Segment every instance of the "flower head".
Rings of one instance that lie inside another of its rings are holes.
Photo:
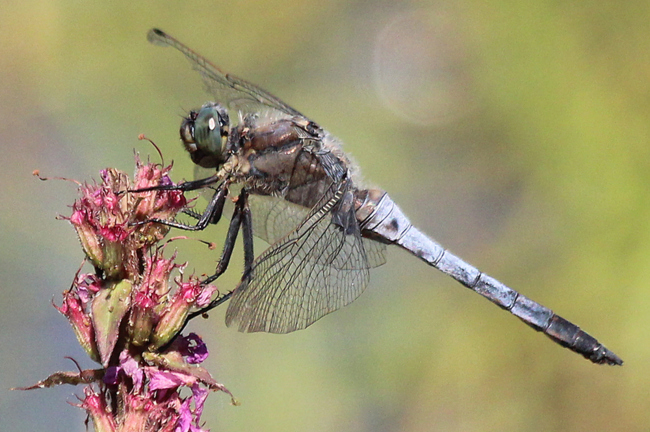
[[[135,190],[173,184],[169,176],[170,165],[144,164],[136,157],[136,174],[133,183],[124,172],[113,169],[102,170],[100,183],[80,185],[80,198],[74,203],[69,220],[76,230],[85,254],[95,268],[95,273],[77,273],[70,289],[63,293],[63,302],[57,308],[69,321],[79,342],[91,359],[101,364],[100,369],[71,372],[58,372],[29,388],[39,388],[62,384],[85,384],[84,397],[78,406],[86,410],[98,432],[154,431],[173,432],[203,432],[200,419],[207,394],[211,391],[230,392],[213,378],[207,370],[198,365],[208,357],[207,346],[197,334],[180,335],[191,309],[207,305],[216,291],[216,286],[203,284],[196,276],[183,276],[186,264],[176,263],[177,253],[165,257],[165,247],[157,244],[168,232],[168,226],[150,220],[171,220],[188,202],[179,190],[152,190],[141,192]]]
[[[168,231],[168,226],[143,223],[151,219],[170,220],[188,204],[181,191],[173,190],[153,190],[137,193],[133,193],[128,191],[156,186],[172,184],[168,174],[172,166],[163,167],[158,164],[144,164],[136,157],[136,181],[133,185],[125,173],[111,168],[101,171],[101,184],[85,184],[80,187],[81,197],[72,205],[73,213],[68,219],[75,227],[84,251],[94,266],[112,278],[131,278],[138,273],[137,263],[138,257],[133,254],[138,250],[147,249],[162,239]]]

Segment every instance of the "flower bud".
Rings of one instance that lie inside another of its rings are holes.
[[[106,401],[102,395],[94,392],[90,386],[84,389],[85,397],[80,406],[83,410],[84,408],[93,422],[94,430],[97,432],[113,432],[117,431],[117,425],[111,412],[106,405]]]
[[[179,288],[171,299],[167,308],[162,314],[159,322],[155,329],[149,349],[151,351],[155,351],[170,342],[183,327],[190,310],[194,305],[202,291],[202,286],[197,278],[191,277],[188,282],[178,282]]]
[[[102,365],[107,366],[119,336],[120,325],[124,316],[129,309],[132,286],[131,282],[127,280],[111,283],[108,287],[100,291],[93,300],[91,305],[93,326],[95,330],[95,338]]]
[[[59,307],[55,306],[57,310],[63,314],[69,321],[71,325],[79,343],[91,359],[99,363],[100,358],[95,341],[95,336],[93,327],[90,316],[85,313],[82,303],[77,293],[74,289],[64,292],[63,304]]]
[[[161,302],[169,292],[169,283],[172,271],[177,268],[183,269],[184,265],[175,264],[176,253],[174,253],[170,259],[165,259],[162,254],[163,248],[159,248],[154,254],[145,257],[145,264],[142,279],[137,287],[137,291],[134,296],[133,306],[129,326],[129,330],[131,334],[131,342],[137,346],[144,346],[149,342],[153,330],[159,319],[158,310],[161,309]]]

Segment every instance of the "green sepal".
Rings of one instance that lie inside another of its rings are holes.
[[[114,348],[118,339],[121,322],[129,308],[132,288],[132,283],[128,280],[120,280],[122,281],[110,283],[112,286],[102,290],[93,298],[91,309],[96,343],[102,366],[107,366]]]

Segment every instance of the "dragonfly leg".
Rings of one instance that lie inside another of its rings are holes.
[[[253,244],[252,221],[251,213],[248,204],[248,193],[244,188],[239,196],[226,238],[223,251],[218,263],[214,274],[203,281],[204,284],[209,284],[218,278],[227,268],[234,248],[237,235],[240,229],[242,230],[244,249],[244,278],[250,271],[254,258]],[[217,298],[203,308],[189,315],[188,320],[205,313],[218,306],[230,298],[232,294],[232,291]]]
[[[248,197],[247,193],[243,189],[242,194],[246,193],[242,210],[242,233],[244,252],[244,274],[246,278],[252,267],[254,259],[253,239],[252,216],[247,197]]]
[[[216,175],[202,179],[189,181],[177,184],[162,185],[158,185],[140,189],[128,190],[129,193],[136,193],[152,191],[163,190],[167,190],[190,191],[201,189],[214,184],[221,180],[220,176]]]
[[[185,213],[199,220],[193,225],[189,225],[174,221],[170,221],[154,218],[146,220],[142,223],[157,223],[176,228],[189,231],[200,231],[205,229],[210,224],[216,224],[220,220],[228,193],[228,187],[225,183],[221,183],[218,187],[203,213],[201,214],[191,211]]]

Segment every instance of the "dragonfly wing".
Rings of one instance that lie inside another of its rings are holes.
[[[291,203],[280,197],[257,195],[249,195],[249,205],[251,210],[254,234],[270,244],[275,243],[297,227],[309,214],[310,209]]]
[[[230,74],[225,73],[209,61],[173,37],[158,29],[151,29],[147,36],[148,40],[155,45],[170,46],[178,50],[186,56],[192,65],[201,75],[206,86],[207,91],[215,97],[217,102],[224,104],[231,108],[247,114],[256,114],[264,110],[274,109],[292,116],[304,116],[300,113],[273,95],[249,82]]]
[[[365,250],[368,266],[369,268],[373,268],[378,267],[386,263],[386,259],[385,255],[386,249],[386,244],[381,243],[376,241],[365,238],[362,239],[364,250]]]
[[[249,203],[252,215],[253,231],[255,235],[270,244],[274,244],[293,230],[303,221],[309,216],[310,209],[292,203],[280,197],[257,195],[249,195]],[[386,261],[385,257],[386,245],[369,239],[363,238],[362,240],[368,263],[369,269],[383,265]]]
[[[255,260],[250,273],[243,278],[233,295],[226,314],[227,326],[237,322],[240,331],[249,332],[264,331],[274,333],[286,333],[305,328],[323,316],[348,304],[358,297],[367,285],[369,278],[369,268],[364,239],[362,238],[355,218],[346,230],[334,223],[332,210],[347,190],[348,184],[343,182],[311,211],[306,219],[293,231],[274,244]]]

